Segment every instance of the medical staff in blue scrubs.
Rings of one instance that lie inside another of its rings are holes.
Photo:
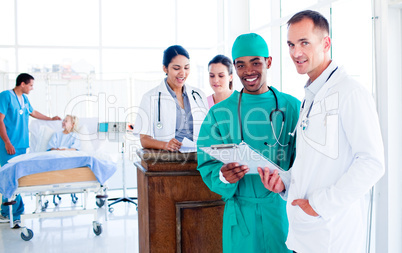
[[[26,95],[33,89],[34,81],[34,77],[25,73],[21,73],[16,80],[16,87],[11,90],[7,90],[0,93],[0,163],[2,167],[4,165],[13,157],[26,153],[26,150],[29,146],[29,130],[28,128],[29,116],[43,120],[60,120],[60,117],[56,116],[52,118],[48,117],[33,109]],[[24,211],[24,206],[20,195],[17,195],[15,200],[16,202],[13,206],[13,212],[14,228],[19,228],[20,216]],[[0,222],[8,222],[9,206],[1,204],[1,211]],[[8,202],[8,199],[2,197],[2,203]]]

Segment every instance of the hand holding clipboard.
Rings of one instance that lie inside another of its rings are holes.
[[[244,142],[238,144],[229,144],[213,145],[210,147],[205,147],[199,148],[216,159],[226,164],[233,163],[237,163],[240,165],[246,165],[250,171],[246,173],[258,174],[257,168],[259,167],[263,168],[268,167],[272,174],[276,169],[279,173],[284,171],[277,165]]]

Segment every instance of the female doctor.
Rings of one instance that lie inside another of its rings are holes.
[[[181,46],[176,45],[168,47],[164,52],[163,61],[163,70],[167,76],[157,87],[150,90],[143,96],[136,120],[134,126],[134,134],[140,134],[140,140],[143,148],[162,149],[170,151],[175,151],[180,149],[183,139],[187,138],[195,142],[198,136],[199,130],[208,110],[206,98],[202,91],[186,84],[186,80],[190,72],[190,68],[189,53]]]

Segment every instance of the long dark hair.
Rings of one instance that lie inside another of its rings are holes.
[[[178,55],[182,55],[186,57],[187,59],[191,59],[190,58],[189,54],[186,49],[179,45],[175,45],[168,47],[165,51],[164,49],[163,60],[163,65],[167,68],[172,59]]]
[[[233,73],[233,67],[232,62],[227,56],[221,55],[216,55],[208,64],[208,68],[211,64],[215,64],[220,63],[227,67],[229,75],[232,75]],[[233,81],[230,81],[229,84],[229,89],[232,90],[233,85]]]

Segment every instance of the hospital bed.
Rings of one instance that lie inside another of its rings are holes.
[[[93,214],[93,219],[92,224],[95,235],[100,235],[102,232],[102,225],[98,222],[97,209],[87,208],[88,194],[90,191],[96,193],[97,206],[100,207],[105,203],[107,204],[107,199],[105,183],[116,171],[116,163],[106,160],[107,154],[102,154],[102,159],[96,158],[100,156],[99,149],[101,140],[97,134],[97,119],[84,119],[80,121],[80,125],[86,126],[78,130],[81,141],[81,149],[86,151],[44,151],[52,133],[61,129],[61,121],[45,121],[35,120],[30,123],[30,152],[26,154],[15,157],[0,169],[0,191],[4,197],[9,198],[9,202],[3,204],[10,205],[10,226],[12,226],[12,204],[16,203],[13,200],[17,194],[26,193],[34,195],[36,200],[36,207],[33,213],[25,214],[21,215],[21,239],[28,241],[33,238],[33,231],[24,226],[26,219],[68,216],[73,216],[83,214]],[[43,209],[43,197],[51,195],[72,194],[80,193],[84,196],[81,208],[74,206],[68,210],[55,209],[51,212],[45,212]],[[93,125],[92,131],[88,130],[89,125]],[[107,208],[105,208],[105,216],[107,220]]]

